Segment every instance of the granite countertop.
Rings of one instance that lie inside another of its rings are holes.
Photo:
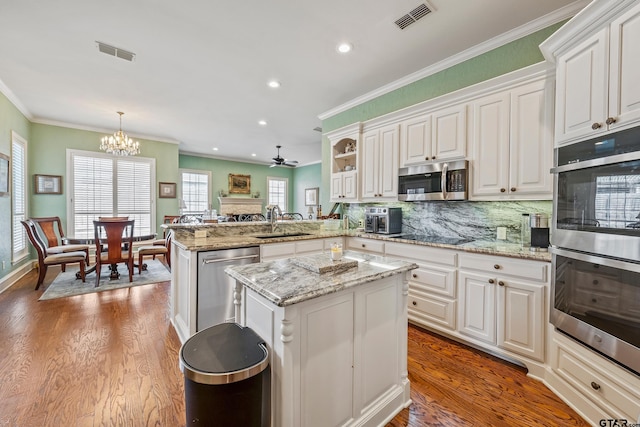
[[[287,306],[370,282],[418,268],[417,264],[347,250],[342,259],[346,261],[357,260],[357,267],[319,274],[312,271],[288,259],[279,260],[254,264],[249,264],[226,267],[225,272],[230,276],[261,295],[276,305],[282,307]],[[325,264],[330,258],[330,254],[318,254],[301,257],[305,261],[299,264]]]

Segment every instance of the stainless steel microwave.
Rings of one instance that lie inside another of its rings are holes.
[[[466,200],[468,197],[468,177],[469,169],[467,160],[457,160],[459,161],[446,162],[407,167],[399,169],[399,181],[398,200],[403,201],[455,200]]]

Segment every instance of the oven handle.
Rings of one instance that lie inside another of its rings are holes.
[[[447,187],[447,179],[449,164],[444,162],[441,174],[441,183],[443,200],[446,200],[448,196],[448,193],[446,189]]]
[[[579,252],[557,248],[552,246],[550,249],[551,254],[555,254],[569,258],[615,268],[640,273],[640,264],[598,256],[598,255]]]
[[[560,173],[593,167],[613,164],[636,160],[640,160],[640,156],[636,151],[631,153],[626,153],[608,156],[600,158],[579,162],[573,163],[552,168],[550,172],[555,174]]]

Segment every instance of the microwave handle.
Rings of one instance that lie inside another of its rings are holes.
[[[446,200],[448,196],[447,187],[448,164],[449,163],[444,163],[442,169],[441,180],[441,184],[443,200]]]

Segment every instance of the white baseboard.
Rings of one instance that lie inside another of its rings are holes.
[[[0,280],[0,293],[2,293],[14,284],[21,278],[28,273],[34,268],[34,262],[27,262],[19,268],[13,271],[9,274],[1,279]]]

